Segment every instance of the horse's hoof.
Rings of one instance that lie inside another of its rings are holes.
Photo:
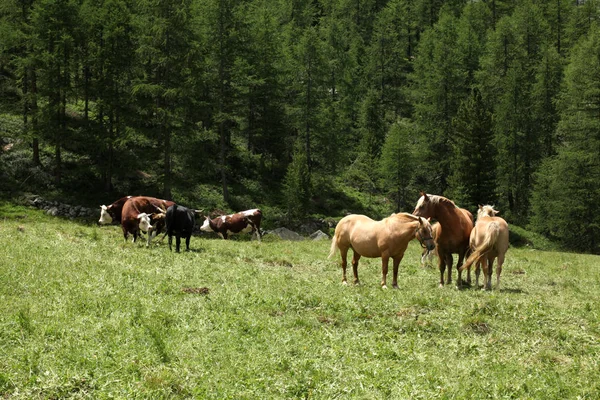
[[[387,285],[382,285],[382,289],[388,289]]]
[[[442,284],[441,282],[438,286],[438,288],[442,289],[444,286],[443,282]]]
[[[347,281],[342,281],[342,285],[347,286],[348,285]]]
[[[393,285],[392,288],[395,289],[399,289],[398,285],[396,284],[397,285]]]

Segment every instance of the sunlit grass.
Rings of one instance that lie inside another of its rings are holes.
[[[339,259],[327,260],[329,242],[233,241],[192,237],[192,252],[170,253],[166,241],[152,247],[123,241],[118,226],[101,227],[53,218],[34,210],[3,205],[0,211],[0,383],[0,397],[19,398],[275,398],[530,398],[596,398],[600,397],[599,336],[600,257],[511,247],[502,276],[502,290],[489,293],[471,288],[459,292],[454,286],[437,289],[438,271],[419,267],[420,247],[412,242],[400,268],[398,290],[380,290],[380,260],[362,259],[359,270],[362,286],[342,286]]]

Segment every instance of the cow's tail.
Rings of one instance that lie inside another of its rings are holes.
[[[335,254],[337,249],[338,249],[337,242],[337,230],[336,233],[335,232],[331,241],[331,245],[330,250],[328,257],[329,258],[330,258]]]
[[[480,261],[483,256],[494,247],[497,241],[500,232],[500,228],[497,222],[493,222],[488,225],[485,233],[483,242],[476,248],[473,251],[469,256],[464,264],[458,269],[461,271],[468,268],[473,264]]]

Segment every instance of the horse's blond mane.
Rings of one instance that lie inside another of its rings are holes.
[[[395,213],[390,216],[391,217],[395,217],[403,220],[410,221],[418,221],[419,219],[419,217],[409,213],[403,212],[401,213]]]
[[[477,218],[488,216],[489,217],[494,217],[497,213],[497,211],[495,210],[493,205],[483,205],[485,206],[481,206],[477,212]]]
[[[453,207],[457,207],[455,203],[453,201],[442,196],[437,195],[427,194],[427,196],[432,204],[445,204],[450,205]],[[418,207],[424,201],[424,197],[422,196],[419,200]]]

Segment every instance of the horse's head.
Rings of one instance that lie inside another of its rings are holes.
[[[421,196],[418,201],[416,205],[415,209],[412,214],[416,216],[428,218],[431,217],[435,217],[434,203],[431,197],[424,192],[420,192]]]
[[[431,224],[429,219],[424,219],[426,218],[419,217],[419,226],[416,231],[415,236],[419,241],[421,247],[425,248],[430,251],[435,249],[435,243],[433,237],[433,232]]]
[[[490,217],[494,217],[497,213],[498,215],[499,211],[494,209],[494,206],[490,205],[479,205],[479,208],[477,214],[477,218],[486,217],[484,216]]]

